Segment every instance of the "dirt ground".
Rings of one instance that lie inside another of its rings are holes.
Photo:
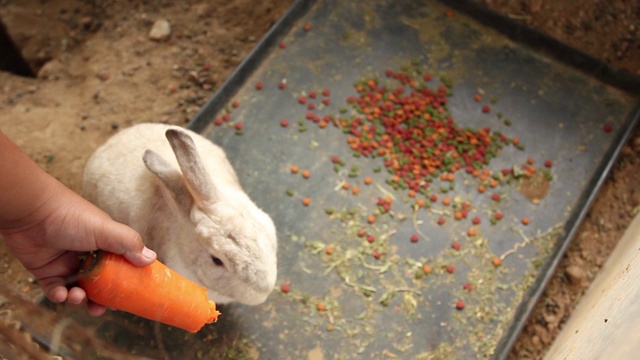
[[[31,79],[0,71],[0,129],[18,144],[37,163],[73,190],[80,191],[82,169],[92,151],[120,128],[141,122],[160,122],[185,125],[294,1],[289,0],[253,1],[249,0],[175,1],[132,1],[92,2],[76,0],[0,0],[0,17],[37,76]],[[640,192],[637,181],[640,177],[640,128],[636,130],[617,161],[578,233],[559,266],[512,352],[511,359],[541,358],[640,207]],[[533,0],[525,1],[485,0],[487,6],[539,30],[631,74],[640,74],[640,1],[630,0],[573,2]],[[0,244],[0,282],[13,285],[27,297],[34,299],[41,295],[33,280]],[[168,40],[149,40],[149,31],[157,19],[167,19],[172,26]]]

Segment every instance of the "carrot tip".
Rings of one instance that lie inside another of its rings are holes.
[[[210,300],[208,301],[209,309],[209,317],[207,320],[207,324],[217,322],[218,318],[221,314],[216,308],[216,304],[214,301]]]

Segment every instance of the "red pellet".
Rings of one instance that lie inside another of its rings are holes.
[[[289,124],[288,120],[287,119],[283,119],[280,121],[280,125],[283,127],[287,127]]]
[[[412,234],[410,238],[410,241],[414,243],[418,242],[419,240],[419,236],[416,234]]]
[[[286,294],[290,292],[290,283],[288,282],[281,284],[281,289],[280,289],[282,293]]]

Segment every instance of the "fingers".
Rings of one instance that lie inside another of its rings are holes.
[[[86,293],[83,288],[77,287],[72,287],[72,288],[68,290],[68,295],[66,301],[67,304],[72,306],[75,307],[80,307],[86,304],[88,300]]]
[[[149,265],[155,261],[157,257],[156,253],[152,250],[144,246],[141,252],[125,252],[123,255],[128,261],[135,265],[140,266],[144,266]]]
[[[65,302],[70,306],[74,308],[78,308],[82,307],[86,304],[87,313],[91,316],[95,317],[103,315],[106,311],[106,307],[93,302],[88,299],[85,291],[79,287],[72,287],[71,289],[67,289],[64,285],[51,283],[46,285],[48,290],[47,292],[45,289],[45,294],[50,301],[54,303],[61,303]],[[41,284],[44,290],[45,285]]]
[[[100,230],[95,233],[96,246],[100,249],[124,256],[128,261],[137,266],[143,266],[150,265],[157,257],[156,253],[152,250],[145,247],[140,236],[136,231],[125,225],[111,221],[98,229]]]
[[[49,300],[54,303],[61,303],[66,301],[68,296],[68,291],[64,284],[61,277],[60,282],[51,284],[44,284],[41,281],[40,285]]]
[[[106,311],[106,307],[93,302],[89,301],[87,305],[87,311],[90,316],[97,317],[103,315]]]
[[[82,307],[86,305],[87,313],[91,316],[95,317],[103,315],[106,311],[106,307],[99,304],[95,303],[88,299],[86,293],[83,288],[78,287],[74,287],[69,290],[69,295],[67,299],[67,303],[73,307]]]

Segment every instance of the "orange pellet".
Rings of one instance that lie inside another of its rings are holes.
[[[334,251],[334,249],[333,245],[327,245],[325,249],[325,253],[328,255],[332,255]]]
[[[447,197],[444,197],[442,200],[442,204],[446,206],[449,206],[451,203],[451,199]]]
[[[290,169],[291,173],[295,174],[298,173],[299,169],[300,168],[296,165],[291,165]]]
[[[350,188],[350,184],[346,182],[345,181],[342,185],[342,189],[347,190]]]
[[[408,192],[408,196],[411,198],[415,198],[416,194],[417,193],[413,190],[409,190]]]
[[[416,199],[416,205],[419,207],[423,207],[425,206],[425,202],[424,200],[419,198],[420,199]]]
[[[455,180],[455,174],[453,173],[448,173],[446,176],[446,180],[452,182]]]
[[[494,257],[491,262],[492,262],[492,264],[496,267],[500,266],[502,264],[502,260],[498,257]]]
[[[367,221],[369,224],[373,224],[376,220],[375,216],[374,215],[370,215],[367,217]]]
[[[479,184],[477,191],[480,193],[484,193],[486,191],[486,187],[485,186],[481,184],[480,186]]]
[[[470,227],[467,232],[467,235],[471,237],[476,236],[477,234],[477,229],[474,227]]]
[[[530,223],[530,219],[527,217],[523,217],[521,221],[523,225],[528,225]]]
[[[527,159],[527,163],[530,165],[532,165],[536,162],[535,161],[532,157],[528,157]]]
[[[302,199],[302,204],[305,206],[309,206],[311,203],[311,199],[308,197],[306,197]]]
[[[368,185],[372,184],[373,180],[371,177],[368,176],[364,178],[364,184],[367,185]]]
[[[422,270],[424,274],[428,274],[432,272],[432,270],[431,266],[430,266],[426,264],[422,266]]]
[[[474,96],[474,100],[477,102],[480,102],[482,100],[482,96],[481,94],[477,94]]]
[[[454,219],[456,220],[460,220],[464,217],[463,216],[462,212],[458,211],[457,210],[454,214]]]
[[[303,178],[308,179],[311,175],[310,171],[308,170],[303,170],[301,174]]]
[[[358,195],[360,191],[359,187],[355,185],[354,185],[351,190],[352,194],[354,195]]]
[[[317,310],[323,312],[321,311],[326,311],[326,305],[323,303],[318,303],[317,306]]]
[[[493,179],[492,178],[489,182],[489,186],[492,188],[496,188],[498,185],[499,184],[497,180]]]

